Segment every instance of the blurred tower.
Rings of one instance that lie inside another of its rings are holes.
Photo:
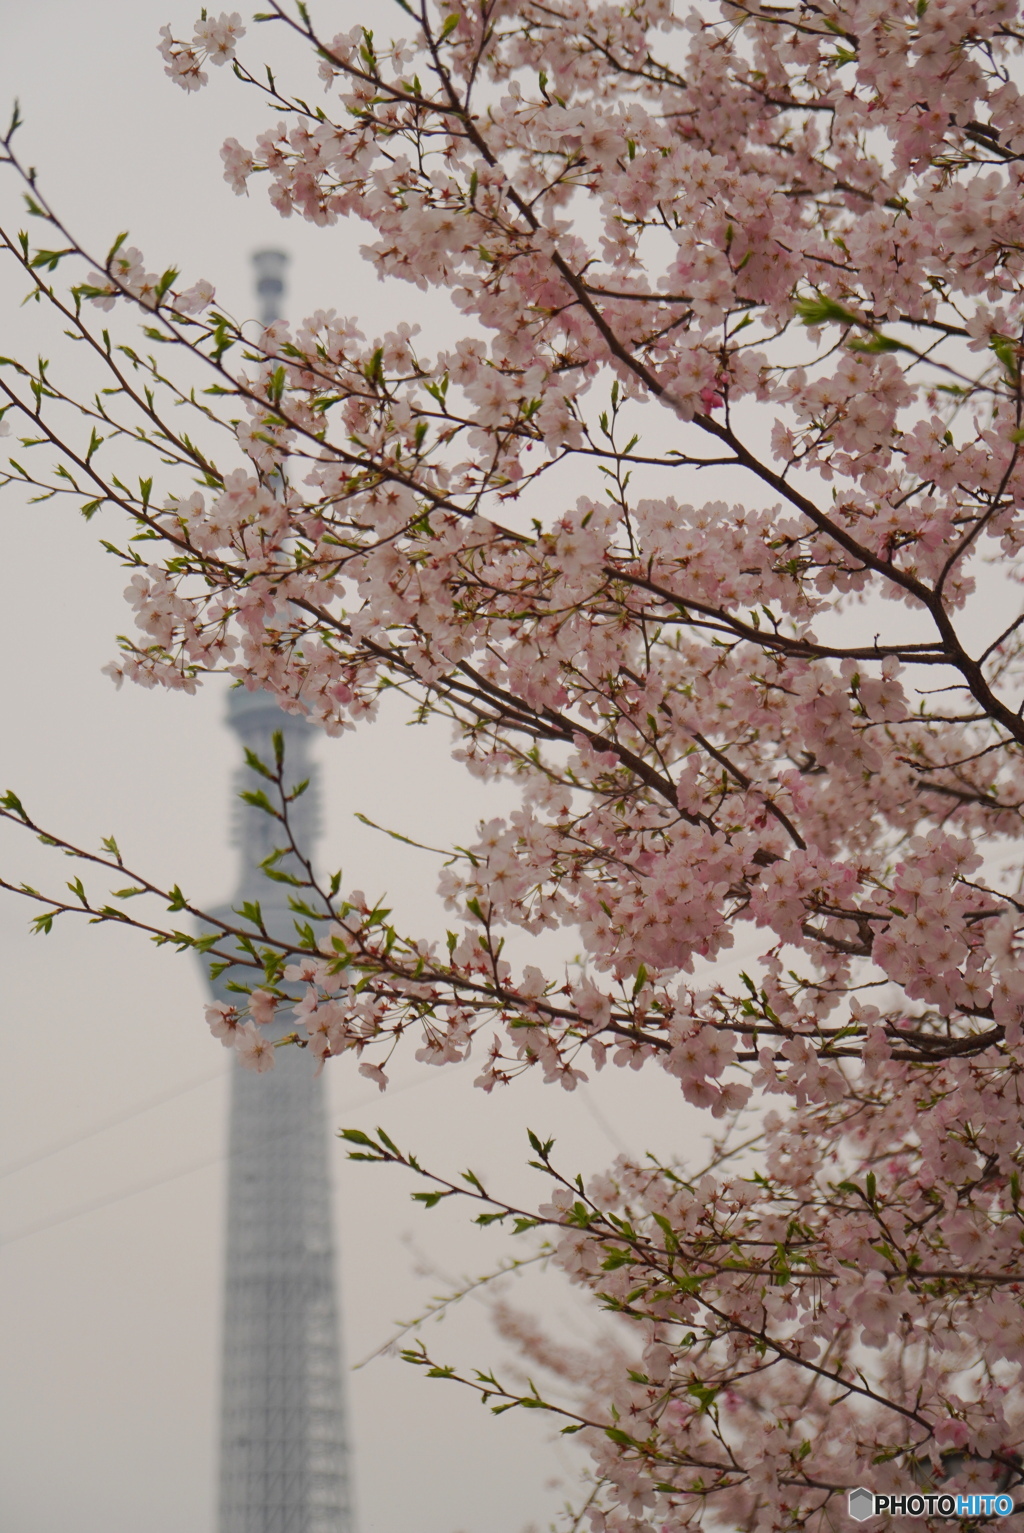
[[[252,258],[255,276],[256,290],[260,305],[259,317],[263,325],[267,326],[283,316],[284,280],[288,257],[284,252],[268,249],[255,253]]]
[[[310,1054],[291,1046],[277,1050],[274,1070],[259,1075],[237,1066],[232,1077],[229,1144],[220,1459],[219,1533],[354,1533],[349,1493],[330,1208],[324,1083]],[[294,784],[315,774],[310,758],[311,725],[282,712],[268,693],[235,690],[228,696],[228,722],[243,744],[265,760],[273,760],[271,737],[276,730],[284,735],[287,781]],[[259,901],[268,932],[293,932],[286,886],[267,881],[258,865],[274,848],[277,821],[239,801],[235,835],[242,857],[234,906]],[[254,257],[263,324],[280,316],[285,256],[268,250]],[[306,849],[316,831],[313,787],[294,804],[296,840]],[[239,774],[240,789],[264,785],[247,766]],[[217,1000],[237,1000],[219,981],[210,984]],[[291,1030],[284,1021],[275,1025],[277,1037]]]

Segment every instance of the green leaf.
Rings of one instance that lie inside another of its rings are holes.
[[[432,1192],[415,1192],[411,1194],[412,1200],[421,1202],[425,1208],[432,1208],[436,1206],[444,1199],[452,1195],[451,1191],[434,1191]]]
[[[173,283],[180,274],[179,270],[174,268],[169,268],[163,274],[160,279],[156,292],[156,299],[158,303],[162,300]]]
[[[239,793],[238,797],[251,806],[255,807],[277,819],[281,818],[280,814],[273,806],[265,793],[261,790],[246,790]]]
[[[1019,375],[1019,360],[1016,345],[1007,337],[996,333],[990,340],[990,348],[1002,365],[1010,378],[1015,381]]]
[[[378,1148],[375,1141],[361,1130],[355,1129],[341,1129],[338,1136],[347,1142],[364,1146],[374,1149]]]
[[[688,1273],[676,1281],[676,1286],[682,1293],[698,1293],[703,1280],[701,1276],[693,1273]]]
[[[695,1381],[688,1386],[688,1393],[699,1401],[699,1413],[704,1414],[710,1409],[719,1391],[718,1388],[704,1386]]]
[[[808,326],[818,326],[826,323],[859,324],[858,317],[834,300],[820,294],[817,298],[796,300],[794,310],[803,323]]]
[[[653,1216],[664,1237],[666,1253],[670,1255],[678,1254],[679,1244],[678,1238],[669,1221],[665,1216],[655,1212]]]
[[[459,24],[462,18],[460,13],[456,12],[449,15],[445,20],[442,26],[439,36],[439,41],[443,41],[447,39]]]
[[[869,339],[853,338],[848,343],[849,349],[862,354],[876,354],[896,352],[905,349],[900,342],[880,333],[875,333]]]
[[[74,250],[70,248],[59,250],[53,250],[41,249],[37,251],[30,261],[30,266],[34,269],[45,269],[52,272],[56,269],[60,261],[66,256],[74,254]]]
[[[259,902],[243,901],[240,907],[236,907],[236,913],[262,931],[263,921],[261,907]]]
[[[123,231],[119,233],[107,254],[105,265],[108,269],[128,235],[128,231]]]
[[[257,754],[247,747],[244,752],[246,763],[251,769],[268,780],[274,781],[274,775]]]

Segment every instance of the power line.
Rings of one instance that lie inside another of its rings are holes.
[[[56,1227],[98,1210],[123,1201],[155,1188],[185,1177],[225,1159],[225,1153],[201,1160],[188,1167],[147,1181],[127,1190],[96,1199],[65,1214],[51,1219],[43,1220],[26,1227],[9,1237],[0,1237],[0,1248],[9,1246],[44,1230]]]
[[[108,1130],[180,1097],[224,1075],[226,1071],[222,1068],[214,1072],[205,1074],[113,1116],[90,1128],[56,1143],[46,1149],[0,1168],[0,1181],[29,1167],[52,1157]]]
[[[92,1200],[61,1215],[39,1221],[17,1231],[12,1236],[0,1236],[0,1248],[12,1245],[35,1234],[54,1228],[175,1181],[229,1159],[229,1153],[224,1151],[196,1162],[182,1169],[155,1177],[128,1189]],[[439,1076],[431,1074],[389,1090],[389,1097],[429,1084]],[[333,1111],[341,1113],[355,1111],[379,1101],[379,1094],[342,1105]],[[147,1109],[141,1108],[126,1116],[136,1116]],[[188,1088],[180,1088],[172,1095],[182,1095]]]
[[[628,1156],[632,1153],[620,1134],[593,1100],[591,1094],[585,1090],[580,1093],[580,1098],[591,1116],[608,1139],[619,1152]]]
[[[195,1078],[182,1085],[108,1118],[88,1129],[60,1141],[37,1153],[0,1167],[0,1181],[133,1119],[157,1108],[221,1077],[226,1072],[219,1070]],[[629,1153],[628,1149],[616,1131],[588,1096],[584,1094],[585,1105],[606,1136],[621,1152]],[[755,953],[751,946],[749,951],[731,952],[728,957],[734,962],[742,962]],[[355,1104],[340,1110],[354,1110]]]

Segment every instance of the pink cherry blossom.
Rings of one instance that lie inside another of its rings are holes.
[[[275,1060],[275,1045],[263,1034],[259,1033],[252,1024],[247,1024],[239,1030],[234,1042],[241,1064],[246,1068],[261,1074],[274,1067]]]
[[[269,992],[258,988],[250,992],[249,1003],[249,1011],[252,1021],[258,1025],[266,1026],[274,1022],[277,1004],[277,998]]]
[[[226,1003],[218,1003],[209,1004],[205,1009],[206,1020],[214,1037],[219,1038],[226,1047],[234,1046],[244,1025],[239,1015],[237,1008]]]
[[[437,861],[445,921],[422,933],[396,925],[387,898],[303,873],[301,896],[319,920],[253,958],[244,930],[186,906],[251,1001],[207,1010],[211,1031],[257,1071],[274,1064],[264,1025],[285,1008],[310,1068],[354,1069],[386,1090],[393,1052],[442,1068],[473,1057],[475,1085],[490,1094],[526,1075],[581,1093],[600,1069],[667,1074],[686,1122],[712,1134],[704,1164],[619,1161],[590,1176],[533,1147],[551,1189],[536,1214],[565,1277],[618,1317],[614,1344],[572,1352],[504,1309],[498,1326],[571,1405],[597,1486],[587,1516],[596,1533],[731,1527],[765,1533],[845,1523],[845,1489],[1020,1480],[1024,1417],[1021,1212],[1024,935],[1020,844],[1024,837],[1024,394],[1024,97],[1018,0],[829,0],[786,7],[554,0],[402,9],[403,36],[327,33],[272,1],[271,16],[310,46],[310,80],[275,79],[274,116],[254,138],[222,145],[225,180],[337,241],[358,226],[364,259],[389,286],[386,321],[331,307],[254,332],[213,309],[214,289],[125,244],[96,257],[51,215],[80,281],[60,313],[97,367],[96,393],[57,380],[65,360],[0,369],[2,424],[29,438],[9,476],[128,520],[130,634],[109,675],[190,692],[219,671],[335,736],[369,726],[396,696],[455,731],[454,769],[506,787],[498,808]],[[227,12],[158,44],[169,77],[190,92],[233,57],[245,29]],[[114,857],[110,901],[48,898],[41,921],[82,912],[189,945],[162,912],[183,898],[138,874],[133,888],[168,898],[147,924]],[[112,307],[150,329],[127,386],[101,328]],[[44,303],[60,298],[44,253],[10,235],[5,248]],[[452,305],[436,344],[418,328],[436,299]],[[487,1211],[533,1226],[495,1187]],[[45,835],[9,795],[0,815]],[[264,89],[242,64],[216,79]],[[51,836],[93,875],[96,856]],[[155,330],[167,363],[145,363]],[[11,148],[4,174],[30,176]]]

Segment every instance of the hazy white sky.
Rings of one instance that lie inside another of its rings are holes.
[[[18,1533],[213,1533],[226,1057],[203,1027],[201,979],[189,959],[153,950],[130,934],[67,926],[45,940],[26,935],[27,906],[0,899],[3,1101],[0,1131],[0,1281],[0,1529]],[[260,196],[238,201],[223,182],[217,150],[227,134],[250,140],[262,124],[261,108],[221,71],[199,97],[188,98],[164,79],[155,44],[161,22],[185,31],[195,12],[179,0],[0,0],[0,111],[18,94],[26,121],[20,144],[64,218],[100,251],[125,227],[153,266],[181,265],[191,280],[206,275],[235,313],[251,312],[249,253],[270,242],[291,252],[291,312],[327,306],[359,314],[368,333],[424,308],[414,289],[383,289],[358,262],[359,231],[283,224]],[[60,506],[31,507],[12,492],[0,497],[0,786],[14,787],[39,819],[93,847],[112,831],[138,866],[212,904],[232,890],[235,864],[226,836],[234,756],[217,685],[193,700],[127,688],[118,694],[100,673],[129,617],[120,597],[126,575],[96,544],[105,532]],[[450,1385],[428,1382],[397,1361],[381,1360],[347,1378],[361,1533],[516,1533],[531,1522],[544,1527],[566,1492],[551,1482],[572,1465],[537,1416],[492,1418]],[[622,1145],[667,1153],[693,1143],[693,1114],[666,1080],[600,1078],[593,1103],[528,1084],[493,1102],[472,1091],[465,1073],[426,1071],[408,1059],[395,1073],[400,1092],[380,1100],[345,1062],[329,1070],[333,1121],[387,1131],[454,1170],[470,1164],[537,1198],[522,1171],[525,1124],[559,1135],[570,1169],[598,1168]],[[354,883],[388,894],[425,931],[433,920],[431,860],[365,830],[354,811],[429,839],[465,839],[477,817],[497,812],[500,794],[469,782],[451,761],[444,729],[406,730],[397,717],[323,747],[326,861],[343,862]],[[442,1285],[420,1271],[404,1236],[453,1277],[482,1270],[508,1246],[469,1229],[452,1209],[422,1215],[399,1176],[350,1164],[333,1152],[345,1336],[349,1361],[357,1361]],[[445,1355],[489,1365],[504,1354],[472,1303],[428,1336]],[[18,310],[19,287],[0,269],[0,352],[34,351],[38,312]],[[60,880],[65,870],[29,841],[0,836],[0,866],[33,882]],[[567,1289],[543,1278],[522,1289],[558,1330],[582,1324]],[[331,1],[330,28],[363,20],[385,32],[402,18],[396,6]],[[245,46],[285,72],[277,39],[258,31]],[[13,188],[0,177],[0,209],[17,219]],[[7,1168],[78,1137],[79,1142],[5,1175]]]

